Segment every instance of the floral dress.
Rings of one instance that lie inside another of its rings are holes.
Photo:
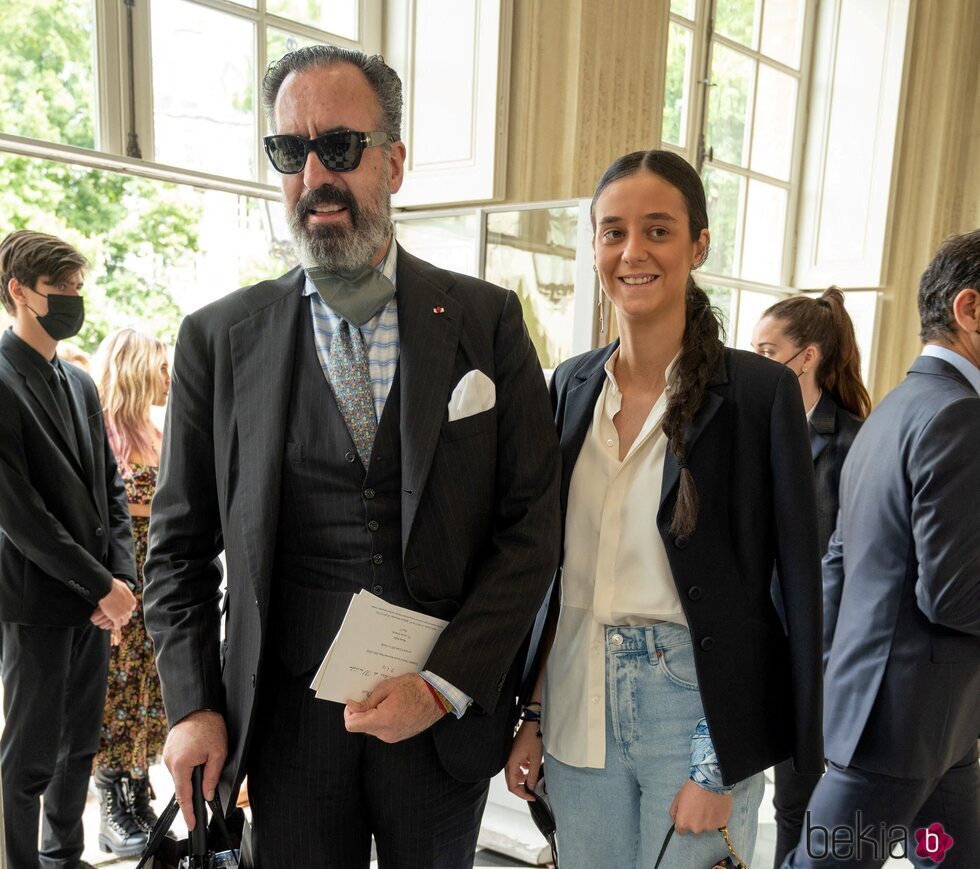
[[[133,778],[145,778],[148,774],[148,766],[159,759],[167,733],[167,723],[153,647],[145,627],[142,598],[143,570],[147,552],[149,517],[131,516],[138,588],[135,592],[136,602],[133,618],[121,630],[121,642],[112,648],[108,676],[108,685],[99,750],[92,763],[95,770],[123,772]],[[155,490],[157,470],[155,466],[131,463],[127,466],[120,465],[120,472],[130,504],[150,504]]]

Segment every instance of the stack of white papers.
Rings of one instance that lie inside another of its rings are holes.
[[[364,700],[383,680],[423,670],[426,662],[447,621],[390,604],[363,589],[352,600],[339,631],[327,652],[310,686],[318,699],[345,703],[349,700]]]

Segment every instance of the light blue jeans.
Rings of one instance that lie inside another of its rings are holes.
[[[652,869],[671,821],[668,811],[679,788],[690,775],[690,733],[703,715],[689,631],[682,625],[666,623],[645,627],[606,627],[606,756],[604,769],[571,767],[546,754],[545,767],[547,787],[556,819],[560,869],[599,869],[605,867]],[[728,825],[735,851],[751,866],[764,787],[762,772],[738,783],[733,793],[733,809]],[[721,834],[710,832],[698,835],[673,836],[661,866],[670,869],[707,869],[728,855]]]

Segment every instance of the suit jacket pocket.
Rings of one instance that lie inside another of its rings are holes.
[[[980,638],[965,636],[932,636],[931,641],[931,662],[942,663],[969,662],[980,660]]]
[[[496,408],[491,408],[485,411],[457,420],[444,422],[442,428],[442,437],[446,440],[456,440],[495,431],[496,425]]]

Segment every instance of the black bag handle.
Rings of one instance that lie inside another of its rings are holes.
[[[192,796],[195,820],[195,827],[188,835],[188,856],[204,859],[208,853],[207,832],[208,823],[206,803],[203,792],[203,765],[194,768],[192,772]],[[156,854],[163,843],[180,809],[174,795],[158,819],[151,832],[135,869],[143,869]],[[218,825],[222,834],[231,841],[218,796],[215,793],[215,799],[210,804],[216,818],[220,818]]]
[[[668,830],[663,841],[654,869],[659,869],[670,841],[675,831],[675,826],[672,824]]]

